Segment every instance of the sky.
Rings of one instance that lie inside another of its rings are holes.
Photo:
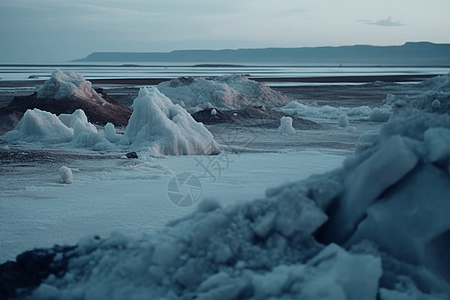
[[[409,41],[427,41],[435,43],[450,43],[450,19],[448,15],[450,8],[449,0],[253,0],[63,0],[0,0],[0,63],[61,63],[84,57],[93,52],[169,52],[173,50],[196,49],[231,49],[246,48],[335,46],[360,44],[377,45],[401,45]]]

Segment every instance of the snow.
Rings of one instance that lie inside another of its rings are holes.
[[[280,126],[277,131],[281,134],[288,135],[294,135],[296,132],[294,128],[292,126],[292,121],[293,121],[291,117],[282,117],[280,120],[281,125]]]
[[[134,110],[132,115],[126,128],[122,143],[130,145],[134,147],[149,147],[152,154],[159,155],[184,155],[203,154],[207,155],[217,153],[219,146],[214,140],[212,135],[201,123],[197,123],[188,112],[179,105],[173,103],[156,88],[141,88],[138,97],[134,100],[133,105]]]
[[[50,79],[37,89],[37,98],[53,98],[63,100],[75,100],[78,98],[102,102],[106,102],[95,91],[92,87],[90,82],[85,80],[82,75],[74,73],[73,71],[63,72],[57,68],[52,74]]]
[[[261,83],[249,79],[242,75],[235,74],[221,76],[211,79],[200,77],[182,77],[174,79],[168,82],[163,82],[157,85],[158,89],[175,103],[180,105],[192,113],[208,108],[212,106],[221,109],[242,108],[249,105],[261,105],[279,103],[287,103],[292,99],[279,92],[275,91]]]
[[[73,175],[71,169],[65,166],[63,166],[59,169],[59,173],[61,177],[61,183],[64,183],[69,184],[73,183]]]

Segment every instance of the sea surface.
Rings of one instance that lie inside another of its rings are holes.
[[[146,78],[174,78],[182,76],[200,76],[204,77],[217,76],[236,73],[248,75],[254,78],[284,78],[362,76],[426,75],[435,75],[448,74],[450,71],[450,67],[361,67],[329,66],[319,67],[297,66],[253,66],[231,65],[211,65],[153,64],[144,63],[140,64],[122,64],[118,63],[104,64],[94,64],[68,63],[66,64],[30,65],[0,65],[0,77],[2,81],[19,80],[44,80],[50,77],[51,73],[58,69],[65,71],[73,71],[84,76],[87,80],[92,79]]]

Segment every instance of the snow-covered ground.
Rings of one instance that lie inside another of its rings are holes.
[[[211,175],[198,164],[200,160],[206,168],[209,156],[175,156],[164,158],[143,158],[134,159],[120,158],[123,154],[117,153],[116,158],[100,159],[77,159],[63,164],[73,171],[73,184],[61,184],[58,171],[61,164],[46,166],[31,171],[26,167],[15,167],[10,173],[2,174],[2,190],[0,194],[0,226],[2,230],[0,237],[0,263],[13,258],[21,252],[38,247],[51,247],[55,244],[74,244],[83,237],[89,235],[109,236],[112,231],[117,231],[127,235],[138,236],[160,229],[169,221],[188,214],[196,209],[196,204],[189,207],[178,207],[170,201],[167,190],[169,182],[175,175],[185,172],[190,173],[198,177],[201,183],[202,191],[200,200],[207,199],[216,199],[227,205],[263,197],[265,189],[283,183],[305,178],[313,173],[322,173],[340,166],[344,158],[339,152],[335,155],[326,154],[316,151],[297,152],[230,154],[213,157],[218,163],[210,167]],[[219,167],[225,169],[218,172]]]

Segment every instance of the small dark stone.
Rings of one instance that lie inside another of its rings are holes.
[[[27,78],[32,79],[37,79],[40,77],[37,75],[31,75]]]
[[[126,157],[129,158],[138,158],[138,157],[137,153],[133,151],[134,152],[130,152],[126,154]]]

